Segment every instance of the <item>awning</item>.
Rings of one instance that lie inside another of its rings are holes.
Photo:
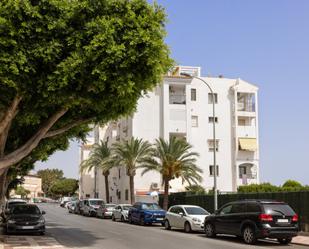
[[[240,151],[241,150],[252,151],[256,151],[257,149],[257,145],[256,138],[239,138]]]

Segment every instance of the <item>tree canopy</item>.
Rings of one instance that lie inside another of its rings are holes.
[[[151,5],[145,0],[28,0],[9,0],[0,2],[0,85],[1,89],[0,102],[0,171],[19,163],[25,158],[31,155],[40,144],[46,143],[44,148],[40,152],[40,158],[48,148],[48,141],[61,141],[61,146],[71,138],[82,137],[87,131],[87,124],[99,122],[103,123],[134,112],[138,98],[145,92],[153,88],[172,64],[167,46],[164,42],[166,17],[163,9],[157,5]]]
[[[78,188],[78,182],[76,179],[72,179],[68,178],[69,179],[64,179],[56,180],[51,187],[49,191],[53,197],[67,196],[71,196],[75,194],[75,193]]]
[[[53,184],[58,180],[62,179],[63,177],[63,171],[58,169],[45,169],[43,170],[39,170],[37,173],[38,176],[41,177],[42,181],[42,189],[45,194],[48,195],[50,194],[50,190]]]

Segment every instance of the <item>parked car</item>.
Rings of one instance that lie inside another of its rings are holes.
[[[123,222],[127,221],[128,219],[128,213],[130,208],[132,208],[132,205],[128,204],[120,204],[115,207],[115,208],[112,215],[112,220],[114,221],[119,220]]]
[[[5,204],[3,209],[1,215],[4,221],[6,220],[7,216],[7,215],[12,207],[16,205],[25,204],[27,203],[27,201],[22,199],[9,199]]]
[[[60,205],[61,207],[65,207],[66,203],[70,202],[72,199],[72,197],[63,197],[61,200]]]
[[[160,224],[164,225],[164,222],[166,211],[164,210],[156,203],[136,202],[133,206],[129,211],[128,214],[128,219],[129,223],[138,223],[141,225],[157,223],[162,223]]]
[[[46,213],[43,211],[41,212],[39,208],[34,204],[21,204],[13,206],[10,210],[6,210],[7,217],[4,223],[4,233],[19,233],[24,232],[39,233],[44,236],[45,232],[45,220],[43,216]]]
[[[104,203],[105,202],[101,199],[85,199],[87,200],[83,200],[82,203],[80,211],[82,215],[87,216],[95,216],[97,215],[97,211],[101,205],[102,206]]]
[[[68,205],[68,209],[69,213],[74,213],[72,214],[76,213],[77,205],[77,201],[73,201],[69,203],[71,204]]]
[[[100,218],[104,218],[102,219],[108,218],[112,218],[112,215],[114,210],[116,206],[115,204],[104,204],[100,206],[97,211],[97,217]]]
[[[217,234],[229,234],[243,237],[245,243],[250,244],[254,244],[258,239],[265,238],[276,238],[280,244],[289,244],[294,236],[297,236],[299,229],[298,216],[288,204],[282,202],[267,200],[243,200],[229,203],[223,206],[212,215],[205,217],[205,233],[207,237],[213,237]]]
[[[203,231],[204,225],[204,221],[205,219],[209,214],[206,210],[198,206],[186,205],[177,205],[170,207],[165,217],[165,229],[170,230],[171,228],[172,227],[184,229],[185,232],[198,231]]]

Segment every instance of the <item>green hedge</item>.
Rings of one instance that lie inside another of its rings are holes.
[[[229,202],[238,200],[249,199],[268,199],[272,200],[283,201],[289,204],[295,211],[299,215],[300,219],[301,229],[303,231],[309,232],[309,191],[300,191],[298,192],[287,192],[247,193],[223,194],[218,196],[218,207],[219,207]],[[197,205],[202,207],[212,213],[214,210],[214,200],[213,195],[193,195],[187,192],[183,192],[179,193],[174,193],[169,196],[169,206],[180,204],[184,204]],[[162,196],[160,196],[160,203],[162,206]]]

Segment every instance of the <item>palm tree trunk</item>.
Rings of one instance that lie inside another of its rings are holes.
[[[0,206],[4,204],[5,202],[6,192],[7,188],[6,190],[7,175],[8,169],[9,168],[2,170],[0,170],[1,175],[0,173]]]
[[[166,210],[168,209],[168,204],[169,188],[169,182],[170,181],[166,180],[164,182],[164,194],[163,205],[163,209]]]
[[[106,198],[106,203],[109,203],[110,198],[109,193],[109,186],[108,179],[108,175],[104,175],[105,177],[105,184]]]
[[[130,175],[129,178],[130,192],[130,196],[131,204],[133,205],[135,202],[134,185],[134,176]]]

